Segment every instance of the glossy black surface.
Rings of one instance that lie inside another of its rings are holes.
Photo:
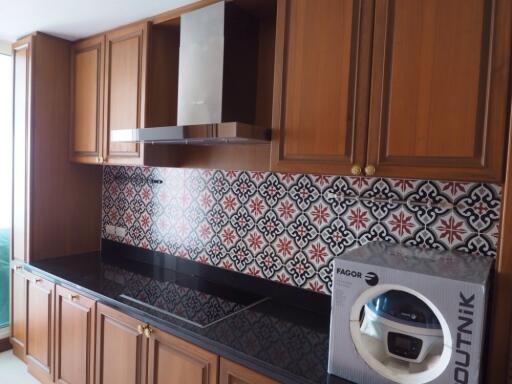
[[[268,294],[258,296],[255,292],[260,279],[253,278],[248,289],[219,284],[217,277],[209,281],[203,272],[201,277],[182,273],[184,269],[180,260],[174,260],[175,270],[125,259],[116,254],[105,252],[92,253],[37,262],[24,266],[27,270],[41,275],[62,285],[70,287],[165,331],[185,339],[202,347],[260,372],[284,383],[348,383],[327,374],[329,331],[329,312],[317,312],[284,304],[282,291],[275,297],[239,312],[233,313],[226,319],[203,328],[130,300],[124,300],[120,295],[132,295],[163,306],[171,305],[184,311],[200,308],[201,316],[209,317],[209,311],[219,311],[219,297],[232,305],[246,305]],[[276,289],[287,291],[285,286],[276,285]],[[326,299],[319,295],[320,303]],[[227,275],[235,272],[221,271]],[[175,296],[182,294],[181,299]],[[188,301],[193,303],[182,304]]]

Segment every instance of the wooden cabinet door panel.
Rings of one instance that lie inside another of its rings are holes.
[[[149,343],[149,349],[148,384],[215,384],[217,381],[218,367],[218,356],[182,340],[158,330],[153,330]]]
[[[366,129],[355,116],[356,106],[369,93],[364,91],[364,69],[357,70],[360,57],[358,53],[361,20],[362,2],[357,0],[324,0],[320,1],[298,0],[289,1],[279,0],[278,5],[277,24],[275,101],[274,110],[272,157],[272,169],[282,171],[291,171],[347,173],[354,163],[363,161],[365,156]]]
[[[486,180],[499,181],[502,177],[504,142],[507,111],[507,97],[509,77],[510,27],[506,25],[511,9],[509,1],[495,0],[377,0],[375,14],[372,92],[368,146],[368,163],[376,166],[378,175],[386,176]]]
[[[34,275],[27,273],[26,284],[26,355],[28,368],[29,372],[42,382],[53,382],[54,376],[53,361],[54,311],[54,284]]]
[[[24,272],[21,265],[13,264],[11,267],[11,299],[10,303],[11,307],[11,318],[10,322],[11,330],[11,338],[10,340],[13,347],[13,353],[20,359],[25,360],[26,323],[26,280]]]
[[[139,128],[145,126],[145,100],[147,44],[148,24],[144,23],[139,25],[128,27],[108,33],[106,37],[107,51],[105,77],[106,81],[105,96],[105,125],[104,123],[106,150],[106,162],[111,163],[134,164],[142,164],[143,154],[143,145],[136,143],[110,143],[110,132],[114,130]]]
[[[146,370],[147,346],[147,339],[139,332],[137,328],[140,322],[124,314],[98,303],[97,310],[97,334],[96,341],[97,345],[96,354],[96,384],[145,384]]]
[[[235,363],[227,359],[221,358],[220,361],[220,377],[219,384],[278,384],[278,382],[251,370],[241,365]]]
[[[83,163],[101,163],[103,138],[103,87],[105,44],[105,36],[100,36],[74,44],[72,48],[71,83],[71,126],[72,130],[71,139],[71,160]]]
[[[95,301],[57,285],[56,292],[56,314],[55,318],[56,326],[55,349],[55,363],[56,382],[62,384],[92,384],[94,381],[94,358],[95,336],[94,332],[95,316]]]

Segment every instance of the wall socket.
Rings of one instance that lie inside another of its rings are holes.
[[[107,225],[105,228],[107,234],[117,236],[121,238],[125,237],[127,229],[123,227],[118,227],[110,225]]]

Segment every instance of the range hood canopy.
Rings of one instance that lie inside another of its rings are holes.
[[[270,129],[254,125],[256,110],[258,49],[258,22],[256,18],[238,7],[234,1],[217,3],[182,15],[180,19],[180,36],[178,82],[177,125],[173,126],[149,128],[111,130],[111,142],[137,142],[195,144],[261,143],[267,143],[270,139]]]

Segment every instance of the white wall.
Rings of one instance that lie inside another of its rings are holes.
[[[11,54],[11,43],[5,41],[1,41],[0,39],[0,54]]]

